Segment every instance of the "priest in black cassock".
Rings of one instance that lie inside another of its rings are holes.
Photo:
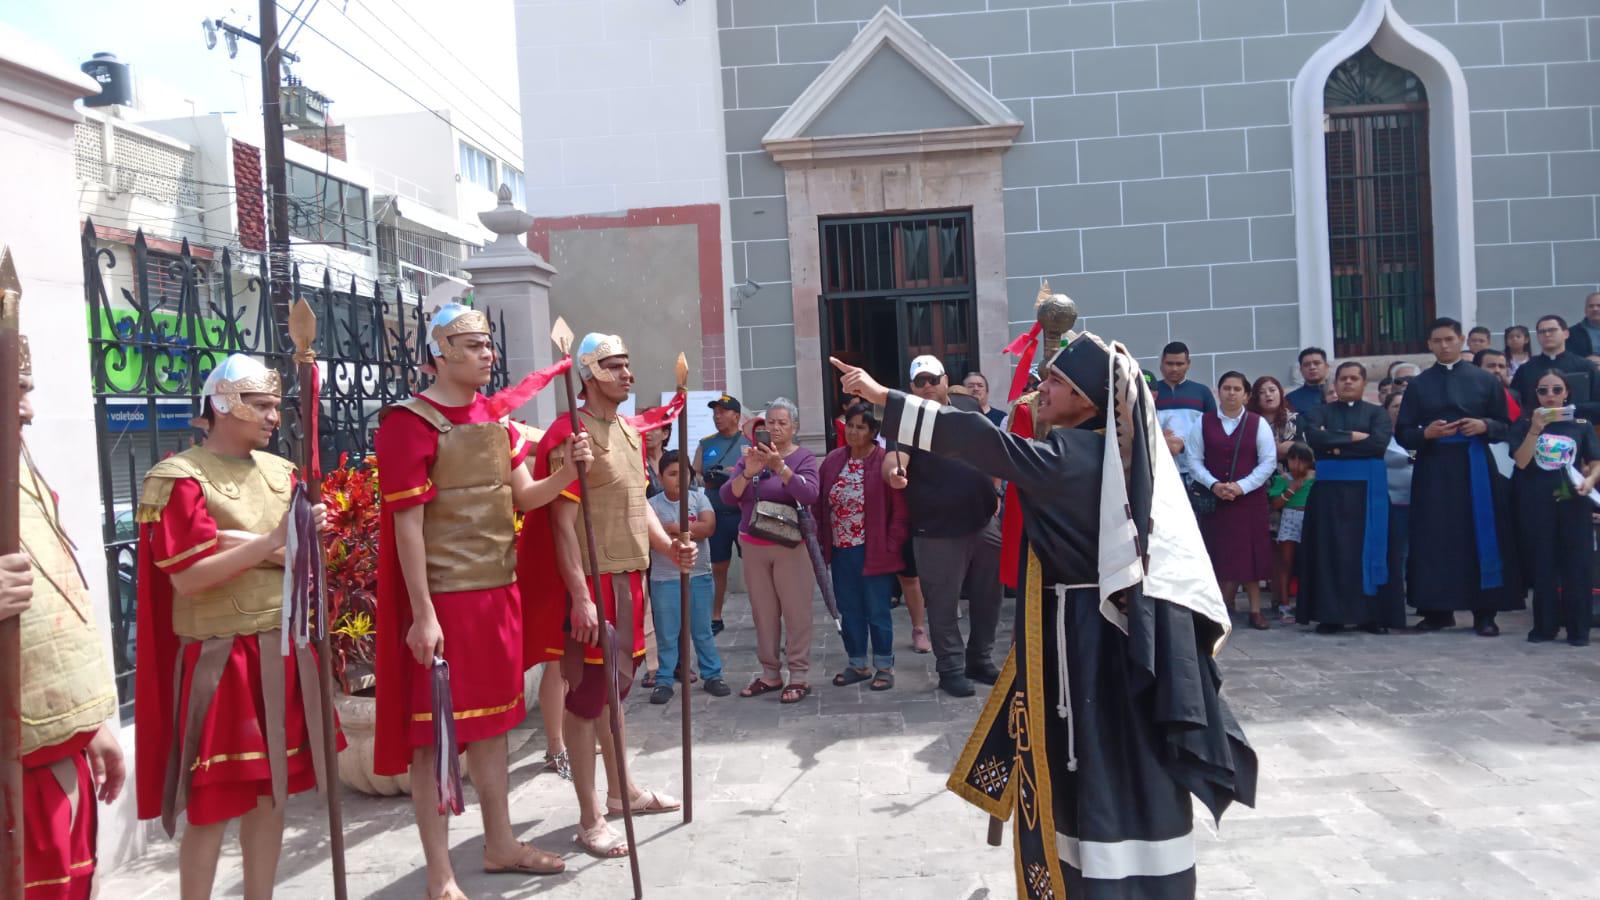
[[[1508,483],[1497,469],[1488,444],[1505,441],[1509,427],[1506,394],[1497,377],[1462,358],[1463,333],[1458,321],[1443,317],[1430,324],[1428,344],[1437,362],[1410,382],[1395,422],[1396,441],[1417,454],[1413,474],[1407,590],[1409,601],[1423,617],[1417,628],[1430,630],[1453,626],[1455,610],[1472,610],[1475,632],[1488,638],[1500,634],[1495,619],[1497,611],[1523,608],[1523,591],[1512,534]]]
[[[861,370],[839,364],[845,391],[886,406],[885,433],[934,454],[955,458],[1018,487],[1024,523],[1014,647],[948,783],[953,791],[998,819],[1013,819],[1018,898],[1167,900],[1196,896],[1191,794],[1217,818],[1235,800],[1253,806],[1257,764],[1255,754],[1219,693],[1221,678],[1214,659],[1231,627],[1186,495],[1155,416],[1152,396],[1131,353],[1084,333],[1055,355],[1040,389],[1036,415],[1052,429],[1041,441],[996,430],[987,419],[883,388]]]
[[[1304,529],[1298,553],[1300,591],[1296,614],[1299,623],[1317,622],[1317,633],[1329,634],[1351,625],[1379,635],[1405,625],[1404,601],[1398,593],[1379,591],[1396,574],[1388,569],[1389,502],[1384,457],[1393,429],[1383,408],[1363,400],[1367,379],[1366,367],[1355,361],[1341,363],[1335,374],[1336,401],[1314,408],[1301,416],[1305,437],[1317,456],[1316,477],[1306,507]]]

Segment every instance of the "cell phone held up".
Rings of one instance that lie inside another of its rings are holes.
[[[771,432],[765,428],[756,428],[753,434],[756,445],[763,445],[772,446]]]
[[[1572,421],[1576,419],[1576,411],[1575,406],[1569,405],[1568,406],[1549,408],[1542,408],[1539,412],[1543,415],[1546,422],[1553,422]]]

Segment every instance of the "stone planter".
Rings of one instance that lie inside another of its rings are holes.
[[[375,699],[371,697],[352,696],[337,692],[334,702],[340,718],[340,724],[347,741],[347,748],[338,755],[339,778],[347,787],[362,793],[378,796],[393,796],[410,793],[410,779],[408,773],[397,776],[376,775],[373,768],[375,733]]]

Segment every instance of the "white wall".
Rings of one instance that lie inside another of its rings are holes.
[[[97,484],[98,464],[78,228],[72,136],[74,124],[82,119],[71,106],[74,98],[96,94],[98,87],[74,68],[31,48],[21,35],[0,24],[0,158],[15,164],[0,165],[0,243],[10,246],[23,290],[20,326],[30,337],[36,386],[33,398],[36,416],[27,436],[38,465],[60,496],[63,525],[76,544],[90,585],[94,614],[106,647],[110,644],[110,622]],[[132,769],[127,788],[117,804],[100,812],[100,860],[104,871],[112,870],[142,850],[142,833],[134,824]],[[121,728],[121,740],[132,766],[132,730]]]
[[[722,208],[721,253],[728,389],[737,395],[742,389],[735,313],[727,306],[733,271],[723,119],[723,85],[717,30],[717,0],[685,0],[681,6],[666,0],[515,0],[518,66],[528,212],[541,217],[605,213],[631,209],[711,203]]]
[[[416,198],[436,210],[459,218],[455,205],[456,142],[450,126],[427,112],[353,117],[343,120],[346,132],[348,158],[352,162],[372,169],[380,191]]]
[[[688,0],[681,7],[668,0],[515,0],[517,43],[529,212],[542,216],[605,212],[635,208],[725,202],[726,196],[715,0]]]

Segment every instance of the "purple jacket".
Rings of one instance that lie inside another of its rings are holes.
[[[905,565],[902,555],[903,546],[909,535],[909,516],[901,492],[888,489],[881,476],[883,462],[886,454],[882,447],[874,446],[865,461],[864,491],[866,552],[863,574],[869,576],[899,573]],[[817,499],[811,506],[825,560],[830,562],[833,554],[829,492],[849,461],[849,449],[845,447],[831,451],[820,466],[820,487]]]
[[[768,500],[808,507],[818,498],[818,467],[815,455],[803,447],[796,447],[784,460],[793,473],[788,485],[774,475],[756,480],[746,486],[742,496],[735,496],[732,491],[733,481],[745,470],[744,459],[738,462],[730,474],[729,481],[722,486],[719,492],[724,504],[737,505],[741,510],[739,534],[747,534],[756,500]]]

